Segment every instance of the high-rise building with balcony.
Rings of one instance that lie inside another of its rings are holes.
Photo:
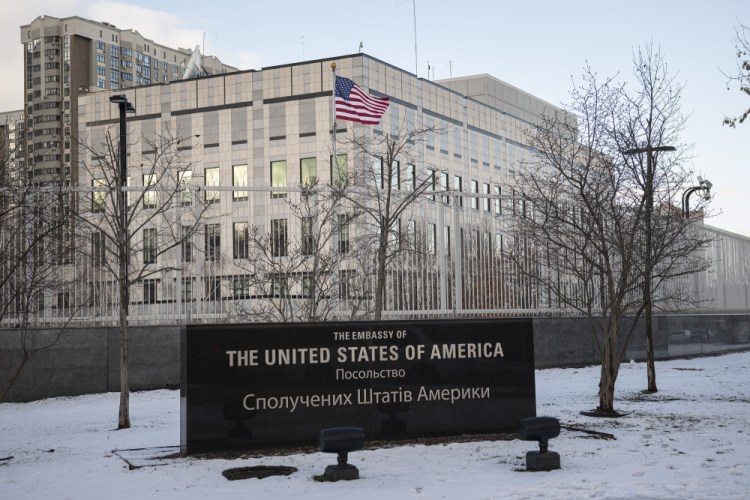
[[[24,156],[24,152],[21,142],[24,136],[23,129],[25,122],[22,109],[8,112],[0,112],[0,187],[4,187],[20,181],[19,164],[23,162]]]
[[[238,68],[225,65],[214,56],[200,57],[197,49],[171,48],[147,38],[135,30],[120,29],[110,23],[93,21],[75,16],[63,18],[40,16],[29,24],[20,27],[20,37],[24,52],[24,133],[20,147],[26,157],[19,158],[18,165],[32,184],[43,185],[51,182],[76,183],[78,99],[80,95],[107,89],[114,90],[173,81],[188,77],[204,76],[234,71]]]

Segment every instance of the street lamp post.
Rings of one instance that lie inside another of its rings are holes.
[[[646,177],[644,181],[644,194],[646,198],[644,218],[644,225],[646,230],[645,253],[646,257],[643,292],[643,298],[645,306],[645,328],[647,352],[647,368],[648,392],[657,392],[655,369],[653,329],[653,312],[651,282],[653,264],[652,259],[653,246],[652,239],[652,214],[653,208],[655,164],[653,152],[671,152],[676,150],[674,146],[655,146],[649,145],[624,151],[625,156],[646,153]]]
[[[690,214],[689,199],[692,194],[697,191],[703,191],[703,195],[704,199],[709,200],[711,195],[710,190],[712,186],[711,182],[698,176],[699,185],[688,188],[683,194],[682,199],[682,214],[685,219],[690,219]]]
[[[135,109],[124,94],[110,96],[110,102],[118,105],[119,113],[119,172],[117,185],[117,202],[118,214],[120,218],[120,232],[119,237],[121,248],[121,259],[124,263],[124,271],[121,277],[127,279],[129,254],[127,246],[128,234],[127,207],[127,196],[125,189],[127,182],[127,138],[126,115],[128,112],[135,113]],[[129,290],[127,286],[125,292],[125,297],[121,297],[121,302],[125,303],[126,309],[129,304]]]
[[[128,354],[127,323],[129,304],[129,295],[128,266],[129,262],[128,237],[127,194],[125,189],[127,184],[127,140],[126,113],[135,111],[135,109],[124,94],[110,96],[110,102],[118,105],[120,130],[119,137],[119,170],[116,183],[117,191],[117,208],[120,221],[118,238],[120,246],[118,268],[120,299],[120,372],[121,384],[119,418],[118,428],[130,428],[129,409]]]

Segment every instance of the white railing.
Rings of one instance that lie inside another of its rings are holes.
[[[189,257],[180,246],[159,257],[155,264],[143,264],[143,255],[133,255],[135,266],[147,266],[154,274],[132,285],[128,320],[132,324],[171,324],[252,321],[274,318],[301,319],[309,296],[310,262],[292,271],[278,267],[282,285],[260,286],[246,247],[248,233],[235,234],[236,224],[243,223],[260,228],[261,234],[272,232],[276,220],[286,220],[284,239],[289,255],[276,258],[279,263],[293,259],[292,253],[301,249],[302,226],[290,211],[289,203],[299,202],[299,189],[288,189],[285,197],[273,196],[280,188],[241,188],[247,195],[241,198],[234,195],[240,187],[211,187],[220,193],[218,202],[207,210],[202,228],[191,237]],[[497,214],[494,199],[485,204],[486,195],[468,193],[427,196],[402,217],[400,225],[403,249],[387,268],[385,318],[422,318],[468,316],[575,316],[574,311],[561,309],[503,255],[499,248],[506,242],[505,216]],[[114,325],[119,321],[119,294],[113,275],[92,256],[91,232],[76,230],[68,262],[60,264],[48,286],[40,286],[27,306],[29,323],[36,326],[75,325]],[[750,312],[750,239],[708,226],[701,227],[716,237],[712,245],[704,250],[713,263],[709,270],[684,278],[677,285],[691,287],[701,304],[697,312]],[[364,225],[354,221],[349,229],[347,245],[337,233],[324,250],[348,250],[331,270],[314,278],[324,284],[318,320],[370,319],[376,281],[371,250],[359,253],[357,246],[364,236]],[[20,301],[8,300],[15,293],[14,280],[4,280],[0,297],[7,306],[0,320],[0,327],[14,327],[22,322]],[[160,239],[168,237],[167,225],[191,215],[191,206],[179,206],[164,216],[172,221],[153,222]],[[83,189],[79,196],[91,196],[92,189]],[[269,280],[274,268],[264,270]]]

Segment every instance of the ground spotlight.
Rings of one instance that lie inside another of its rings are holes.
[[[356,467],[347,463],[349,452],[359,450],[364,447],[364,429],[357,427],[338,427],[320,430],[319,446],[320,452],[333,453],[338,453],[338,461],[337,465],[331,465],[326,468],[324,475],[325,478],[332,481],[359,479],[359,472]]]
[[[556,418],[550,417],[530,417],[519,420],[519,435],[522,440],[539,442],[539,451],[529,451],[526,455],[526,469],[529,471],[548,471],[560,468],[560,457],[558,453],[548,451],[548,440],[558,436],[560,432],[560,423]]]

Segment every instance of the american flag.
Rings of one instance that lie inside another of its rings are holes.
[[[382,98],[370,96],[361,90],[353,80],[337,76],[335,78],[335,116],[340,119],[354,121],[366,124],[378,124],[382,115],[384,114],[389,104],[389,98]]]

